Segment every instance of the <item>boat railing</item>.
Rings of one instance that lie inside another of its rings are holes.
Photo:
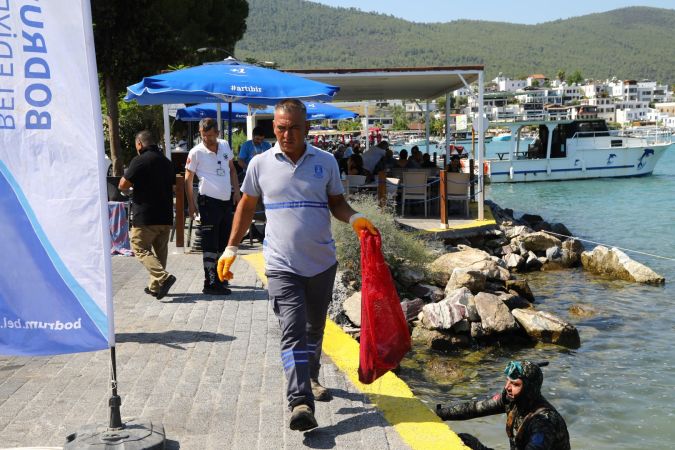
[[[628,129],[620,131],[618,135],[622,137],[640,139],[645,141],[647,145],[656,145],[671,144],[673,140],[671,131],[665,128],[650,127],[648,128]]]
[[[652,128],[641,130],[623,130],[599,131],[577,132],[571,138],[578,147],[583,143],[585,148],[587,146],[598,147],[600,143],[598,141],[599,138],[616,138],[610,140],[609,145],[614,148],[629,147],[629,139],[634,139],[641,140],[640,145],[666,145],[672,143],[672,133],[666,129],[660,129]],[[584,139],[580,143],[579,139]]]

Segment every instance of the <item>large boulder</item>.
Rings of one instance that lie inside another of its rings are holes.
[[[620,250],[616,248],[609,249],[603,246],[597,246],[591,251],[582,252],[581,259],[582,265],[584,269],[594,273],[618,279],[635,282],[653,284],[664,284],[665,278],[639,262],[633,260]]]
[[[571,348],[578,348],[580,345],[580,339],[578,331],[573,325],[550,313],[543,311],[536,311],[532,309],[513,309],[512,314],[528,335],[533,339],[540,342],[551,343]]]
[[[437,302],[443,300],[445,296],[444,290],[434,285],[426,284],[417,284],[408,288],[408,292],[409,292],[416,297],[418,297],[428,301]]]
[[[504,261],[506,265],[508,270],[517,271],[521,271],[525,268],[526,264],[526,260],[520,255],[516,253],[510,253],[504,257]]]
[[[352,323],[359,328],[361,325],[361,292],[356,292],[346,299],[343,304],[344,313],[350,321]]]
[[[412,334],[412,340],[422,343],[430,349],[442,351],[448,351],[456,348],[467,347],[470,343],[469,336],[448,332],[444,332],[436,330],[431,330],[421,327],[414,327]]]
[[[571,238],[565,240],[562,244],[562,263],[564,267],[578,267],[581,263],[581,255],[584,250],[583,244],[577,239]]]
[[[526,256],[525,269],[527,271],[536,271],[540,270],[543,264],[542,263],[533,251],[529,251]]]
[[[405,317],[407,321],[412,321],[418,316],[425,304],[423,300],[419,298],[414,299],[410,300],[407,299],[401,302],[401,307],[403,311]]]
[[[539,252],[545,252],[548,248],[556,246],[560,247],[562,244],[560,240],[554,236],[544,232],[535,232],[520,238],[520,242],[523,248],[528,251]]]
[[[508,239],[512,239],[517,237],[524,236],[532,232],[532,230],[526,226],[522,225],[520,225],[508,229],[505,231],[505,235]]]
[[[518,293],[518,295],[530,302],[534,302],[535,300],[534,296],[526,280],[509,280],[504,284],[508,290],[512,290]]]
[[[425,305],[422,309],[423,318],[422,321],[423,325],[429,328],[441,330],[449,330],[457,323],[464,319],[468,318],[467,309],[465,305],[446,299],[440,302]]]
[[[453,304],[461,304],[466,307],[467,317],[470,321],[474,322],[478,322],[481,320],[476,308],[475,304],[474,297],[469,289],[465,287],[461,287],[461,288],[451,291],[447,295],[446,300]]]
[[[505,268],[492,259],[488,260],[484,260],[476,262],[465,268],[474,271],[478,271],[484,274],[488,280],[496,280],[505,281],[510,279],[510,272]]]
[[[454,269],[459,268],[465,268],[470,266],[475,263],[486,260],[490,260],[490,256],[487,252],[469,247],[462,246],[462,250],[457,252],[447,253],[439,257],[428,266],[432,274],[433,280],[437,285],[442,286],[447,284]]]
[[[462,287],[468,288],[471,292],[475,294],[481,291],[485,288],[487,278],[482,272],[469,269],[459,268],[454,269],[445,289],[446,294]]]
[[[531,303],[526,300],[518,295],[515,291],[511,291],[507,293],[503,292],[499,292],[495,294],[507,306],[510,311],[517,308],[528,308],[532,307]]]
[[[571,231],[563,224],[561,223],[551,223],[551,231],[561,235],[571,237],[572,235]]]
[[[517,324],[513,316],[504,302],[495,295],[482,292],[474,297],[474,299],[478,313],[481,319],[481,325],[486,334],[494,334],[511,332],[517,330]]]
[[[405,267],[398,271],[396,278],[399,283],[406,288],[421,282],[425,280],[425,275],[423,271],[416,269]]]

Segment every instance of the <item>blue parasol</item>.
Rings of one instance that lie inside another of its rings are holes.
[[[223,61],[210,63],[144,78],[138,83],[127,87],[126,101],[136,100],[140,104],[145,105],[175,103],[193,103],[214,102],[218,103],[273,104],[284,98],[295,98],[319,100],[330,100],[340,88],[276,70],[242,63],[232,58]]]
[[[337,119],[344,119],[353,118],[358,115],[351,111],[339,108],[329,104],[318,102],[309,102],[305,101],[304,103],[307,109],[307,120]],[[216,118],[217,114],[217,104],[213,103],[204,103],[177,110],[176,119],[184,121],[198,121],[205,117]],[[248,113],[248,106],[238,103],[232,103],[232,115],[230,118],[232,122],[241,122],[245,121]],[[269,107],[261,110],[253,110],[253,114],[273,114],[273,108]],[[224,111],[223,120],[228,120],[227,111]]]

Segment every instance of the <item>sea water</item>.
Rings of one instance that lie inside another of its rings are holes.
[[[504,378],[502,371],[508,360],[523,358],[550,362],[544,369],[543,393],[566,419],[573,449],[662,449],[675,448],[675,261],[626,251],[633,258],[666,277],[666,286],[651,286],[604,279],[578,269],[525,275],[536,298],[536,309],[555,313],[576,326],[580,333],[581,348],[573,350],[551,345],[538,345],[531,348],[491,348],[454,354],[441,354],[417,348],[405,362],[401,375],[420,398],[434,408],[436,404],[484,397],[501,389]],[[658,164],[652,177],[507,184],[494,184],[486,187],[486,197],[505,208],[512,208],[517,218],[524,212],[540,215],[550,222],[563,222],[576,236],[596,242],[675,259],[675,145],[672,145]],[[454,431],[473,433],[489,446],[507,450],[508,444],[504,430],[505,416],[501,415],[461,422],[448,422]],[[574,316],[568,309],[573,305],[581,305],[593,311],[589,317]],[[439,380],[438,369],[448,374],[447,381]],[[586,249],[592,249],[595,244],[585,243]]]

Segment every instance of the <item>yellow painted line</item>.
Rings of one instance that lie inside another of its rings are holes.
[[[461,225],[450,225],[447,229],[441,228],[430,228],[422,230],[428,232],[443,232],[451,230],[464,230],[483,227],[485,226],[496,225],[496,221],[492,215],[491,208],[487,207],[484,207],[484,220],[473,220]],[[476,214],[477,206],[472,204],[470,208],[472,214]]]
[[[359,353],[359,344],[328,318],[326,325],[323,343],[323,350],[340,370],[347,375],[356,388],[368,396],[370,400],[382,413],[385,418],[409,446],[415,450],[432,449],[466,449],[459,437],[424,404],[415,396],[407,385],[390,371],[370,385],[360,383],[358,379]],[[256,271],[260,279],[266,284],[267,280],[264,274],[264,261],[261,253],[242,256]]]

